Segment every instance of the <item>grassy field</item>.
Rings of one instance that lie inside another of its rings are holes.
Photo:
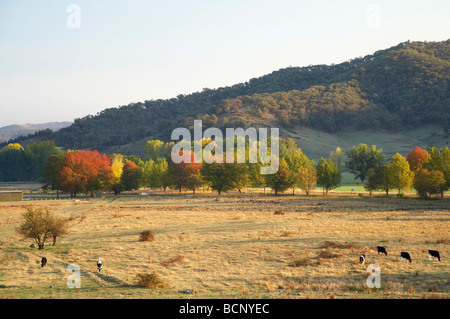
[[[359,197],[348,194],[321,196],[319,192],[310,197],[302,195],[283,195],[278,197],[254,193],[217,195],[210,193],[195,194],[149,191],[147,195],[124,195],[120,197],[82,198],[75,200],[0,203],[0,298],[450,298],[449,270],[449,249],[450,199],[425,201],[414,198]],[[16,232],[26,206],[49,206],[56,214],[72,218],[70,232],[53,247],[49,242],[44,250],[29,248],[33,240],[21,238]],[[138,274],[157,274],[166,286],[158,289],[143,288],[137,285],[135,279]],[[368,264],[378,264],[381,270],[381,289],[369,289],[366,285]],[[65,271],[69,264],[77,264],[81,269],[81,289],[68,289],[66,281],[70,274]],[[427,249],[435,249],[441,252],[442,262],[429,261]],[[413,259],[413,263],[399,263],[400,251],[409,251]],[[139,241],[140,232],[150,230],[154,235],[154,241]],[[386,246],[388,256],[377,256],[376,245]],[[104,262],[103,271],[99,273],[95,267],[98,257]],[[368,260],[365,265],[359,264],[358,257],[363,252]],[[48,260],[48,267],[40,268],[40,260],[44,255]],[[193,289],[194,294],[182,294],[184,289]]]

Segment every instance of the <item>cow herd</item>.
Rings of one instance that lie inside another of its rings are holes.
[[[428,254],[430,261],[433,257],[436,260],[441,261],[440,253],[438,251],[434,250],[428,250]],[[402,251],[400,254],[400,262],[404,261],[403,260],[407,261],[412,262],[411,256],[408,252]],[[377,246],[377,250],[378,254],[382,254],[387,255],[387,252],[384,246]],[[364,265],[366,258],[364,254],[361,254],[359,258],[360,263]]]

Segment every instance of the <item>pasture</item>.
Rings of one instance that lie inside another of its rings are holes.
[[[312,196],[286,194],[278,197],[254,193],[229,193],[218,196],[212,193],[184,193],[156,191],[146,191],[147,195],[125,194],[116,198],[110,195],[100,198],[87,198],[9,203],[0,203],[0,298],[351,298],[450,298],[449,272],[450,214],[450,199],[426,201],[411,197],[358,196],[354,194],[331,194],[324,196],[318,191]],[[71,218],[70,232],[52,246],[49,239],[44,250],[29,247],[33,240],[20,237],[16,232],[28,205],[50,207],[57,215]],[[135,280],[137,275],[156,273],[166,286],[155,289],[139,287]],[[81,270],[81,289],[68,289],[66,281],[69,275],[65,270],[69,264],[77,264]],[[379,265],[381,272],[381,288],[367,288],[366,281],[370,273],[365,271],[371,263]],[[428,249],[439,250],[442,262],[428,260]],[[153,233],[154,241],[139,241],[140,233],[147,230]],[[409,251],[413,263],[399,262],[400,251]],[[377,254],[377,245],[386,246],[387,256]],[[100,258],[103,262],[103,272],[97,272],[96,261]],[[48,265],[42,269],[39,262],[44,255],[48,260]],[[366,265],[359,264],[360,253],[366,254]],[[193,289],[194,294],[183,294],[185,289]]]

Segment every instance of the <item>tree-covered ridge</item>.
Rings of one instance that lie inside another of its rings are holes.
[[[304,125],[330,131],[340,130],[348,126],[379,129],[384,128],[394,130],[407,126],[413,127],[427,123],[440,124],[446,131],[450,126],[450,40],[439,42],[406,42],[385,50],[378,51],[373,54],[334,65],[321,65],[302,67],[289,67],[233,86],[214,89],[207,89],[187,95],[180,95],[175,98],[152,100],[106,109],[99,113],[75,120],[73,125],[52,134],[35,134],[33,142],[44,139],[53,139],[57,145],[65,148],[105,150],[141,139],[160,139],[168,142],[173,129],[180,126],[187,127],[193,124],[193,119],[204,119],[204,125],[221,127],[241,126],[249,121],[256,123],[267,123],[268,119],[277,121],[280,127]],[[26,146],[26,138],[16,139]]]
[[[243,125],[249,121],[240,120],[240,114],[245,114],[257,119],[274,119],[282,127],[307,126],[331,132],[348,127],[363,128],[368,126],[395,129],[399,127],[400,118],[389,113],[383,105],[378,105],[370,101],[355,79],[348,82],[334,83],[328,86],[315,85],[303,91],[295,90],[283,92],[256,94],[223,101],[217,108],[216,112],[219,116],[225,114],[218,124],[224,127],[231,124],[235,126]]]

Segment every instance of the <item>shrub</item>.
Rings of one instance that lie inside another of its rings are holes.
[[[160,289],[167,288],[167,284],[164,282],[162,280],[157,274],[153,272],[154,273],[148,274],[138,274],[135,278],[135,282],[137,286],[142,287],[156,289]]]
[[[154,236],[152,232],[153,231],[147,230],[142,232],[141,232],[139,237],[139,241],[152,241],[154,240]]]

